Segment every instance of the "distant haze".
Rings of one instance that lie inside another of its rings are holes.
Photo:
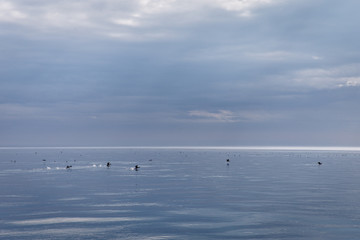
[[[307,0],[163,0],[96,0],[82,1],[6,0],[0,3],[0,147],[17,146],[360,146],[360,30],[359,1]]]

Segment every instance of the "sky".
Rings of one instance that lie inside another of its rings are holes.
[[[0,147],[15,146],[360,146],[360,15],[360,0],[337,1],[329,0],[94,0],[81,1],[67,0],[57,1],[35,0],[0,0]]]

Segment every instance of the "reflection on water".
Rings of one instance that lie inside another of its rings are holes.
[[[360,153],[356,149],[316,150],[294,149],[203,149],[149,149],[29,149],[0,149],[0,239],[196,239],[357,239],[360,235],[360,189],[359,185]],[[140,166],[137,172],[133,170],[136,165]],[[72,169],[66,169],[66,165],[72,165]],[[110,167],[105,166],[107,162],[111,162]]]

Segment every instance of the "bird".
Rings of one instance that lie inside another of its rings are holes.
[[[230,162],[230,160],[228,159],[225,161]]]
[[[318,162],[318,165],[322,165],[322,162]]]
[[[67,165],[66,168],[66,169],[70,169],[72,166],[71,165]]]
[[[107,167],[110,167],[111,163],[109,162],[107,162]]]
[[[141,167],[137,165],[134,167],[135,171],[139,171],[137,170]]]

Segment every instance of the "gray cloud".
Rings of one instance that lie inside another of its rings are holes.
[[[0,145],[238,145],[359,145],[359,132],[357,125],[360,115],[358,108],[360,79],[358,49],[358,2],[261,0],[163,1],[99,1],[95,0],[83,2],[66,1],[54,2],[35,0],[27,1],[2,1],[0,5],[1,46],[0,67]]]

